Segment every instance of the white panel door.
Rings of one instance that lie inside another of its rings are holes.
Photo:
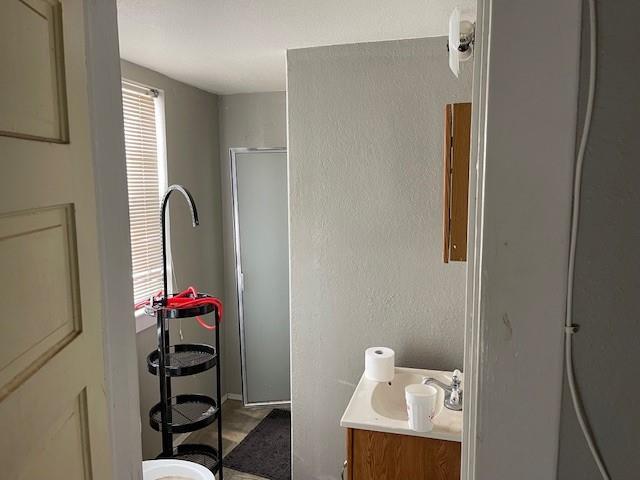
[[[111,479],[103,351],[101,304],[101,275],[98,251],[95,190],[90,136],[85,58],[84,0],[1,0],[0,5],[0,219],[0,293],[3,309],[0,325],[0,441],[1,477],[14,480]]]

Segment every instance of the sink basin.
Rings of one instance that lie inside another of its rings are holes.
[[[409,435],[453,441],[461,441],[462,423],[462,411],[454,411],[444,408],[444,391],[436,385],[438,391],[435,414],[433,421],[434,428],[429,432],[416,432],[409,428],[405,399],[405,387],[412,384],[421,383],[425,377],[431,377],[448,384],[451,380],[451,372],[405,368],[397,367],[392,382],[375,382],[368,379],[363,374],[356,388],[341,420],[341,426],[351,428]]]
[[[396,373],[392,382],[384,383],[378,383],[374,388],[371,399],[371,406],[376,413],[381,416],[396,420],[408,421],[408,417],[405,399],[405,387],[412,384],[418,384],[422,382],[425,377],[424,376],[411,373]],[[441,388],[437,388],[438,394],[436,400],[436,404],[435,415],[437,416],[442,410],[444,403],[444,393]]]

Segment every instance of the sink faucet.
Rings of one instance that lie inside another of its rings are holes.
[[[422,383],[426,385],[434,384],[443,389],[445,393],[444,404],[445,407],[451,410],[458,411],[462,411],[463,393],[461,387],[461,378],[462,373],[457,369],[453,372],[451,385],[448,385],[434,378],[428,377],[425,378]]]

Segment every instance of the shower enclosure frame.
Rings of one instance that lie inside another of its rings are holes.
[[[287,153],[287,147],[233,147],[229,149],[233,226],[234,261],[238,316],[242,387],[242,399],[244,407],[275,406],[287,406],[291,405],[291,400],[282,400],[259,402],[249,402],[246,369],[245,327],[243,301],[244,283],[242,270],[240,236],[238,197],[237,170],[237,154],[258,152],[263,153]]]

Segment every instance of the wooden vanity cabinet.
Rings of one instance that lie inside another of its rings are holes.
[[[347,460],[345,480],[459,480],[461,468],[461,443],[406,435],[379,432],[348,428],[347,433]]]

